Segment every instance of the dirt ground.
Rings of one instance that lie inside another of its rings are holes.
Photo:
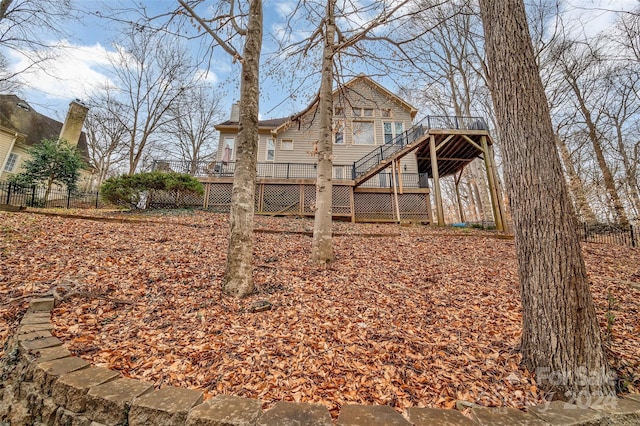
[[[0,343],[4,344],[24,312],[30,296],[54,288],[62,294],[77,293],[54,310],[55,333],[71,351],[97,365],[119,370],[125,375],[161,385],[173,385],[205,390],[207,397],[222,393],[261,399],[266,407],[279,400],[323,403],[334,413],[345,403],[389,404],[399,410],[409,406],[453,407],[458,399],[485,405],[520,408],[543,401],[533,376],[520,365],[521,312],[513,241],[490,232],[385,224],[334,223],[336,262],[326,267],[315,267],[310,261],[312,219],[256,217],[254,277],[258,291],[242,301],[222,296],[220,289],[224,268],[228,227],[226,215],[201,212],[165,213],[139,215],[93,211],[71,211],[75,214],[115,217],[111,221],[0,212]],[[612,364],[619,376],[619,388],[638,392],[640,379],[640,250],[592,243],[583,245],[596,307]],[[270,311],[251,313],[252,303],[267,300],[274,306]]]

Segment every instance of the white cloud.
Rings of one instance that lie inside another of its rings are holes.
[[[53,48],[48,50],[54,57],[48,60],[40,67],[33,67],[19,76],[25,86],[45,93],[48,97],[68,99],[73,98],[85,98],[102,85],[110,83],[108,75],[110,64],[109,57],[116,53],[107,50],[99,44],[88,46],[74,45],[63,39]],[[35,56],[27,52],[27,56],[14,51],[10,53],[12,61],[11,69],[18,70],[27,68],[30,62],[29,57]]]
[[[297,4],[295,3],[297,2],[287,1],[284,1],[280,2],[276,2],[275,5],[275,9],[278,14],[283,18],[289,18],[296,9]]]
[[[211,70],[202,69],[198,69],[196,72],[195,76],[195,80],[211,84],[213,85],[218,83],[219,79],[217,75]]]
[[[573,36],[583,35],[587,38],[591,38],[601,33],[611,27],[615,22],[621,12],[625,11],[629,11],[638,6],[638,0],[566,0],[564,6],[562,17],[565,23],[572,24],[570,30]]]

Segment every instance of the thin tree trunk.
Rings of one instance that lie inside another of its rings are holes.
[[[586,122],[589,138],[591,142],[597,162],[602,173],[607,193],[616,216],[618,224],[625,226],[629,224],[628,219],[616,188],[615,182],[613,176],[604,156],[603,150],[598,135],[597,129],[590,112],[579,88],[576,79],[573,75],[568,75],[569,84],[577,98],[580,110]]]
[[[318,105],[320,116],[320,131],[317,149],[318,160],[316,184],[316,206],[311,259],[315,262],[321,264],[333,262],[334,258],[332,239],[332,127],[333,105],[333,58],[335,46],[335,35],[336,31],[335,16],[335,6],[336,0],[328,0],[325,33],[325,42],[323,54],[320,95]]]
[[[241,86],[239,128],[237,142],[236,161],[232,194],[230,218],[230,232],[227,255],[227,260],[223,288],[225,294],[240,297],[245,297],[253,292],[254,284],[252,275],[254,211],[255,205],[255,187],[258,139],[259,87],[259,63],[262,40],[262,0],[252,0],[250,4],[247,31],[244,48],[241,76]]]
[[[587,222],[592,223],[596,223],[596,217],[592,209],[587,200],[582,181],[575,170],[568,148],[563,139],[556,137],[555,139],[563,162],[565,167],[564,167],[569,179],[570,190],[574,197],[578,216]]]
[[[618,149],[622,158],[625,172],[625,179],[628,189],[628,190],[636,216],[640,215],[640,196],[634,168],[630,160],[624,145],[624,139],[622,133],[622,125],[616,120],[615,124],[616,130],[616,137]]]
[[[523,312],[522,352],[524,365],[537,375],[537,382],[543,390],[554,393],[554,399],[578,399],[584,395],[613,394],[613,383],[606,360],[579,241],[576,224],[554,139],[554,133],[547,101],[535,60],[523,0],[480,0],[480,10],[484,27],[486,51],[493,88],[492,93],[504,155],[505,178],[512,208]]]

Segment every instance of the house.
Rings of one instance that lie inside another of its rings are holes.
[[[333,150],[333,179],[338,180],[352,179],[353,163],[372,151],[375,147],[392,143],[411,127],[418,111],[414,107],[367,76],[360,75],[334,91]],[[259,177],[278,177],[277,171],[284,168],[277,164],[296,164],[299,177],[313,177],[308,175],[316,161],[314,152],[319,130],[319,122],[315,105],[310,110],[295,119],[285,118],[259,121],[260,137],[258,147],[258,162],[262,163]],[[239,113],[238,104],[234,104],[229,120],[215,126],[220,133],[217,160],[222,163],[233,162],[235,158],[235,141],[238,130]],[[415,155],[408,155],[401,160],[401,170],[405,173],[418,174]],[[388,176],[384,174],[379,183],[383,186],[390,186]]]
[[[428,116],[416,121],[417,109],[367,76],[360,75],[334,90],[333,143],[333,196],[332,215],[337,218],[345,218],[355,221],[416,222],[445,224],[440,185],[441,177],[457,175],[465,166],[481,156],[485,162],[495,221],[498,230],[504,228],[504,214],[493,154],[492,142],[484,119],[477,117]],[[303,112],[290,117],[260,121],[256,189],[256,214],[312,216],[315,212],[316,145],[320,129],[317,102]],[[230,119],[215,126],[220,133],[216,161],[202,164],[195,168],[176,162],[157,160],[155,164],[174,171],[192,173],[206,186],[202,204],[206,209],[229,212],[235,162],[236,141],[239,128],[239,108],[237,104],[232,106]],[[433,192],[436,218],[432,217],[430,196]]]
[[[89,164],[89,157],[86,136],[82,129],[89,109],[76,99],[70,103],[69,109],[64,124],[58,121],[39,113],[24,100],[13,94],[0,95],[0,181],[5,181],[12,175],[21,171],[21,165],[28,157],[27,150],[39,143],[44,139],[64,139],[71,144],[76,146],[86,163]],[[86,180],[89,174],[86,170],[83,176]]]

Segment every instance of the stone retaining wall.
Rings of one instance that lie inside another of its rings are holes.
[[[271,409],[263,411],[261,401],[226,395],[219,395],[204,402],[201,391],[170,387],[155,389],[151,384],[123,377],[117,372],[89,365],[87,361],[72,356],[50,332],[53,328],[50,317],[55,301],[51,298],[33,300],[13,340],[0,385],[0,425],[58,425],[81,426],[122,425],[260,426],[329,426],[333,424],[329,411],[322,405],[302,403],[279,402]],[[640,425],[640,394],[635,394],[614,401],[610,405],[585,408],[561,402],[532,407],[526,412],[509,408],[496,409],[476,407],[471,410],[472,421],[457,411],[431,408],[408,408],[404,417],[388,406],[344,405],[335,424],[343,426],[415,426],[438,425],[447,426],[478,425]]]

